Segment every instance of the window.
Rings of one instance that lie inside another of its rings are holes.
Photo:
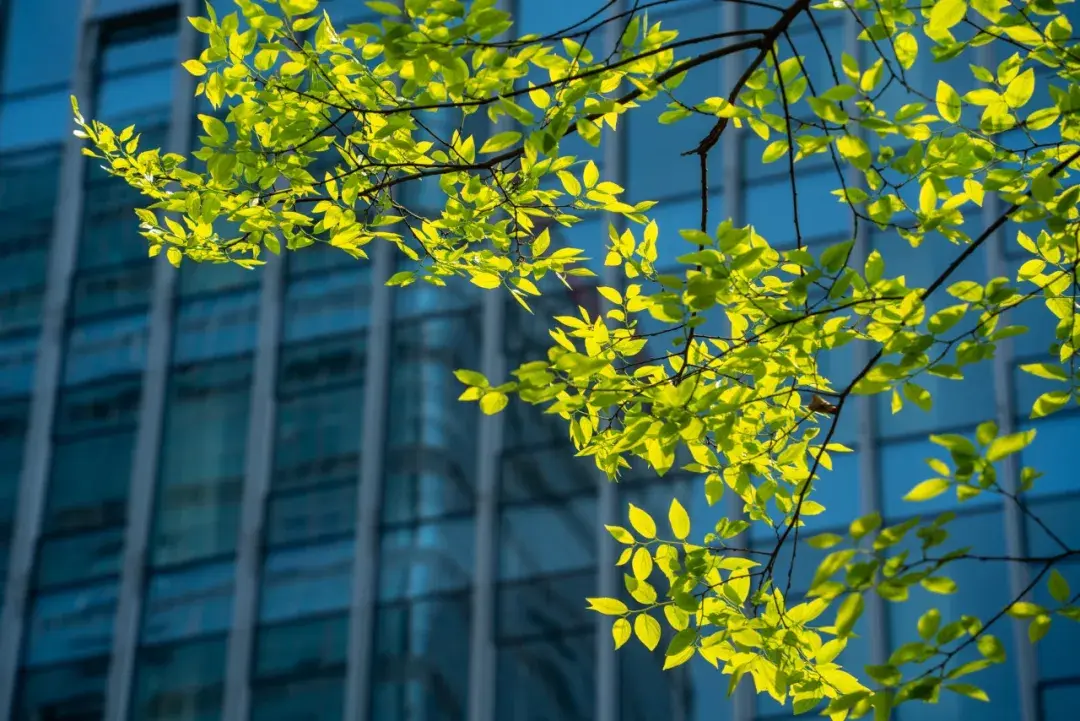
[[[1070,448],[1075,442],[1077,429],[1080,428],[1080,416],[1075,413],[1059,413],[1052,416],[1032,422],[1025,419],[1019,424],[1018,430],[1035,429],[1036,433],[1035,440],[1021,452],[1021,461],[1024,466],[1029,466],[1045,475],[1037,479],[1028,495],[1042,497],[1077,491],[1075,468],[1069,454],[1062,450]]]
[[[882,444],[879,463],[882,482],[882,510],[886,518],[895,519],[917,514],[928,518],[947,510],[956,510],[960,502],[954,488],[932,499],[918,502],[907,502],[902,499],[914,486],[923,481],[940,476],[926,463],[927,459],[935,458],[955,467],[948,450],[924,438]],[[985,491],[977,496],[963,502],[962,508],[966,509],[979,506],[998,505],[1003,501],[1000,495]],[[963,434],[971,436],[970,432]]]
[[[723,86],[721,63],[707,63],[688,70],[685,80],[669,94],[662,92],[624,120],[629,132],[627,167],[628,201],[655,200],[678,197],[700,192],[700,170],[698,157],[683,154],[693,149],[710,131],[715,123],[715,117],[707,114],[696,114],[672,124],[659,124],[658,120],[674,100],[685,106],[692,106],[727,93]],[[650,25],[659,20],[662,29],[679,31],[681,40],[720,32],[722,9],[718,4],[710,3],[684,12],[663,14],[658,17],[649,16]],[[711,189],[719,189],[724,183],[721,143],[709,153],[709,183]],[[723,41],[712,41],[675,51],[676,62],[722,47]],[[560,24],[582,12],[583,8],[568,15],[554,16]],[[604,143],[613,142],[613,138],[604,136]]]
[[[384,486],[383,523],[408,522],[470,512],[473,504],[477,429],[477,410],[463,407],[457,400],[461,387],[453,375],[453,369],[478,367],[479,333],[477,311],[464,313],[430,317],[420,321],[395,326],[391,353],[394,363],[390,376],[387,463],[388,478]]]
[[[1008,584],[1001,579],[1007,568],[1005,564],[993,562],[957,561],[948,566],[944,574],[956,581],[959,591],[951,595],[932,594],[918,586],[912,587],[909,601],[889,605],[890,650],[917,639],[916,625],[919,617],[931,607],[940,609],[943,625],[959,619],[961,614],[974,615],[985,623],[1012,601]],[[1001,510],[964,514],[948,524],[949,540],[934,551],[936,557],[963,546],[972,546],[972,553],[995,556],[1007,555]],[[1014,668],[1008,664],[993,666],[971,677],[971,681],[987,691],[994,706],[996,718],[1019,718],[1019,705]],[[949,720],[984,715],[986,706],[957,694],[943,694],[937,704],[902,705],[897,716],[903,721],[915,719]],[[1013,657],[1013,632],[1007,621],[994,625],[989,632],[1003,643],[1008,659]],[[950,669],[981,657],[973,643],[953,658]],[[918,540],[909,533],[908,540],[895,549],[917,548]],[[919,672],[920,668],[909,666],[912,672]]]
[[[0,404],[0,578],[6,579],[7,560],[17,509],[18,492],[29,410],[29,402],[23,399],[13,399]],[[3,591],[0,589],[0,604],[3,599]]]
[[[38,336],[34,333],[29,335],[17,335],[0,339],[0,398],[9,398],[13,396],[26,396],[32,392],[34,379],[34,366],[36,355]]]
[[[502,719],[520,718],[524,716],[536,721],[587,721],[593,719],[596,659],[596,640],[591,630],[573,635],[531,640],[510,645],[500,644],[497,658],[496,717]]]
[[[30,615],[24,661],[27,667],[37,667],[110,654],[113,624],[116,611],[118,587],[117,579],[104,583],[35,597]]]
[[[6,22],[2,24],[7,30],[0,45],[3,51],[0,81],[0,90],[6,95],[39,91],[43,88],[60,86],[61,90],[67,86],[75,64],[79,11],[71,6],[70,0],[12,0],[6,7]],[[49,38],[49,43],[42,42],[40,38]]]
[[[168,390],[159,483],[151,542],[151,565],[158,567],[233,553],[236,547],[244,473],[252,363],[249,356],[203,364],[182,365],[174,368]]]
[[[59,147],[53,146],[17,154],[0,154],[0,221],[5,229],[5,238],[0,243],[0,259],[4,263],[0,272],[0,333],[6,334],[13,331],[34,332],[41,319],[60,163]]]
[[[385,530],[382,534],[379,556],[379,599],[385,601],[409,598],[435,593],[457,591],[469,588],[473,573],[475,538],[475,528],[472,518],[465,518],[426,523],[413,527]]]
[[[253,351],[257,341],[259,306],[259,296],[256,290],[235,293],[206,296],[184,302],[178,308],[175,321],[175,337],[174,362],[186,363],[243,354]]]
[[[220,718],[223,698],[226,650],[226,640],[223,636],[168,646],[140,649],[131,709],[131,721],[213,721]]]
[[[796,188],[798,195],[798,213],[799,229],[804,245],[851,238],[852,217],[850,211],[831,191],[841,186],[834,169],[820,172],[801,171],[796,174]],[[778,179],[760,183],[749,184],[745,191],[746,216],[744,221],[751,226],[776,249],[786,249],[796,247],[795,215],[789,178],[785,176]],[[819,253],[824,248],[815,248],[814,252]]]
[[[252,721],[340,721],[343,712],[345,671],[348,633],[348,614],[337,614],[287,623],[260,627],[257,634],[252,685]]]
[[[1080,699],[1080,684],[1074,680],[1067,683],[1041,685],[1039,698],[1040,718],[1044,721],[1057,721],[1061,719],[1066,719],[1075,714],[1077,704]]]
[[[108,668],[108,656],[103,656],[73,663],[34,670],[25,670],[20,674],[13,714],[13,721],[38,721],[53,720],[74,721],[96,721],[104,717],[105,698]]]
[[[466,716],[468,696],[470,605],[468,592],[425,598],[419,598],[379,607],[377,612],[373,666],[375,678],[371,696],[372,711],[371,718],[401,721],[458,721]]]
[[[287,279],[284,299],[282,339],[286,344],[354,331],[367,327],[369,323],[369,312],[370,282],[367,263],[353,261],[353,267],[348,267],[340,271]],[[296,255],[303,255],[308,249],[302,249]]]
[[[195,565],[175,572],[158,572],[151,575],[145,594],[145,606],[141,640],[144,645],[157,644],[226,631],[230,624],[235,568],[233,562],[216,563]]]
[[[1025,521],[1028,554],[1035,557],[1048,556],[1063,552],[1058,540],[1075,549],[1080,542],[1080,530],[1074,520],[1080,505],[1080,495],[1058,495],[1028,500]],[[1065,618],[1054,616],[1050,633],[1035,646],[1041,676],[1045,679],[1060,679],[1080,677],[1080,661],[1074,652],[1080,642],[1080,627]],[[1080,565],[1073,561],[1056,564],[1055,568],[1063,575],[1074,593],[1080,589]],[[1031,600],[1048,608],[1055,608],[1060,605],[1051,598],[1045,579],[1034,587]],[[1036,575],[1041,567],[1032,565],[1027,573]],[[1043,716],[1049,720],[1052,716]]]
[[[297,548],[268,551],[263,566],[259,616],[261,622],[272,622],[323,613],[346,610],[351,596],[351,580],[355,542],[350,538],[342,540]]]

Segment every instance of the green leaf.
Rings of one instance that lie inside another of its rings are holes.
[[[989,698],[983,690],[976,686],[969,684],[957,683],[944,684],[946,688],[967,697],[984,702],[989,702]]]
[[[1057,569],[1052,569],[1048,581],[1048,587],[1052,598],[1062,604],[1067,603],[1071,595],[1071,591],[1070,586],[1067,581]]]
[[[967,11],[967,3],[963,0],[941,0],[933,5],[930,14],[928,28],[934,35],[947,31],[959,23],[964,17]]]
[[[587,162],[587,163],[583,172],[583,178],[586,188],[592,189],[597,183],[599,179],[599,172],[595,163],[591,160]]]
[[[811,547],[819,549],[827,549],[839,544],[843,541],[843,537],[834,533],[823,533],[809,539],[808,543]]]
[[[479,403],[482,412],[487,415],[493,415],[498,413],[505,408],[508,403],[508,396],[503,393],[495,391],[490,391],[481,397]]]
[[[637,548],[634,553],[631,566],[635,577],[639,580],[646,580],[652,572],[654,565],[652,557],[646,547],[642,546]]]
[[[893,42],[897,59],[903,68],[910,69],[915,63],[918,53],[918,43],[914,35],[908,32],[903,32],[896,36]]]
[[[764,151],[761,159],[762,163],[770,163],[774,162],[785,155],[788,150],[790,144],[785,140],[777,140],[769,144]]]
[[[616,650],[622,647],[628,641],[632,634],[632,628],[630,622],[624,618],[619,618],[614,623],[612,629],[612,633],[614,641],[614,646]]]
[[[368,7],[378,13],[391,16],[397,16],[402,14],[402,8],[393,3],[383,0],[371,0],[365,3]]]
[[[631,545],[635,543],[635,539],[629,531],[623,527],[611,525],[605,525],[605,527],[615,540],[622,544]]]
[[[647,512],[631,503],[629,506],[629,519],[632,526],[642,538],[651,539],[656,537],[656,525],[653,519]]]
[[[961,113],[961,99],[957,92],[946,82],[939,80],[937,85],[936,96],[936,104],[939,115],[948,122],[955,123],[959,121]],[[933,7],[935,11],[943,4],[951,0],[944,0]]]
[[[685,540],[689,535],[691,526],[689,515],[683,506],[679,503],[678,499],[673,499],[670,506],[668,516],[670,526],[675,537],[680,540]]]
[[[1048,614],[1041,614],[1033,619],[1028,628],[1028,634],[1030,642],[1034,644],[1041,640],[1048,632],[1050,628],[1052,619]]]
[[[1021,364],[1020,369],[1027,373],[1031,374],[1044,379],[1059,381],[1067,381],[1069,377],[1065,370],[1059,366],[1053,365],[1046,363],[1034,363],[1032,364]]]
[[[629,612],[629,608],[621,600],[610,598],[587,598],[586,600],[589,604],[588,610],[593,610],[605,615],[624,615]]]
[[[479,152],[483,154],[498,152],[510,147],[519,141],[523,135],[519,132],[515,131],[505,131],[492,136],[484,143]]]
[[[932,608],[922,615],[917,622],[917,629],[920,636],[925,640],[930,640],[937,632],[940,626],[941,618],[941,614],[938,609]]]
[[[646,613],[641,613],[635,618],[634,625],[634,632],[640,642],[650,651],[654,651],[658,646],[661,636],[661,627],[658,621],[650,616]]]
[[[913,487],[902,499],[911,502],[920,502],[930,500],[944,493],[949,487],[949,481],[939,478],[934,478],[922,482]]]
[[[850,635],[864,608],[864,600],[861,594],[854,593],[845,598],[838,609],[835,626],[837,636],[842,638]]]
[[[478,372],[464,369],[459,369],[454,371],[455,377],[462,383],[468,386],[487,387],[489,383],[484,375]]]
[[[1034,70],[1029,68],[1014,79],[1009,84],[1004,95],[1005,102],[1012,108],[1018,108],[1023,106],[1030,100],[1035,88],[1035,79]]]
[[[192,59],[185,61],[182,65],[193,77],[200,77],[206,74],[207,70],[206,66],[196,59]]]
[[[987,460],[994,462],[998,461],[1008,456],[1018,452],[1029,445],[1035,437],[1036,433],[1035,428],[1025,431],[998,437],[991,442],[986,454]]]
[[[920,581],[920,585],[927,590],[935,594],[948,595],[954,594],[958,589],[957,584],[952,579],[945,577],[929,577]]]
[[[1035,401],[1033,405],[1030,417],[1034,419],[1048,416],[1059,410],[1067,404],[1071,398],[1070,392],[1066,391],[1051,391],[1040,395]]]

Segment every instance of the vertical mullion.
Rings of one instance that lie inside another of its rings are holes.
[[[146,559],[155,495],[172,340],[173,304],[177,272],[169,263],[159,262],[153,266],[154,278],[150,311],[146,366],[143,373],[138,427],[133,455],[119,596],[108,676],[105,720],[124,721],[128,714],[142,612]],[[168,151],[183,154],[189,150],[191,134],[191,119],[194,108],[193,91],[194,82],[189,74],[178,69],[173,93],[168,146]],[[181,19],[198,13],[197,0],[181,0],[178,10],[178,55],[186,57],[196,54],[197,35],[193,27]]]
[[[82,139],[72,137],[66,142],[61,164],[58,195],[51,238],[42,323],[36,355],[34,381],[10,552],[10,562],[0,620],[0,716],[7,714],[12,707],[18,672],[27,599],[41,524],[51,456],[51,431],[61,371],[70,283],[79,241],[83,200],[83,180],[85,161],[81,153]],[[79,7],[79,32],[73,74],[73,93],[85,103],[88,116],[93,109],[91,98],[99,28],[89,21],[93,0],[83,0]]]
[[[261,552],[266,503],[272,469],[274,421],[276,414],[276,385],[281,327],[283,272],[285,263],[282,256],[271,256],[262,279],[259,315],[258,344],[254,364],[254,371],[245,454],[245,476],[241,508],[241,523],[237,554],[234,603],[228,645],[225,679],[224,719],[247,719],[250,700],[250,671],[255,629],[257,623]]]
[[[876,397],[867,395],[856,398],[853,406],[857,417],[856,445],[858,454],[859,512],[861,516],[878,513],[883,515],[879,455],[877,442]],[[868,629],[870,663],[877,665],[885,664],[889,655],[889,638],[887,612],[883,598],[876,594],[865,594],[864,598]],[[869,223],[853,220],[854,249],[851,255],[852,263],[862,263],[870,253]],[[862,45],[857,38],[862,28],[854,15],[848,14],[845,18],[845,51],[854,58],[860,59]],[[861,368],[871,360],[870,348],[864,343],[858,343],[853,350],[854,368]],[[850,167],[846,178],[849,187],[865,187],[864,174]],[[859,130],[857,134],[865,140],[865,132]]]
[[[618,593],[618,574],[616,570],[616,548],[604,525],[618,525],[619,507],[618,490],[616,484],[608,479],[605,474],[594,468],[598,480],[597,557],[597,592],[599,597],[616,597]],[[595,703],[595,721],[617,721],[619,714],[619,660],[610,635],[611,621],[609,617],[597,614],[595,643],[597,681]],[[603,148],[603,166],[605,178],[623,187],[627,187],[624,152],[627,145],[624,141],[628,126],[624,119],[621,133],[610,130]],[[620,22],[609,22],[604,29],[604,54],[614,53],[618,46],[624,24]],[[602,284],[622,291],[623,277],[620,266],[605,266],[601,278]],[[625,0],[614,0],[609,13],[614,16],[625,11]],[[615,214],[606,214],[609,223],[621,223],[621,217]],[[602,227],[598,232],[607,238],[607,227]]]
[[[390,358],[391,326],[393,320],[392,289],[385,284],[394,270],[394,249],[387,243],[381,243],[372,251],[371,308],[366,348],[359,484],[357,496],[357,516],[348,636],[344,719],[366,721],[369,717],[376,594],[380,512],[382,497]]]
[[[1027,634],[1026,621],[1009,618],[1015,655],[1014,666],[1019,689],[1020,721],[1038,721],[1038,658]],[[994,387],[996,419],[1001,435],[1015,433],[1017,412],[1012,371],[1015,347],[1012,338],[999,342],[993,358]],[[1019,558],[1027,556],[1028,552],[1022,511],[1010,498],[1002,497],[1006,555]],[[1005,225],[990,237],[985,245],[988,278],[1007,277],[1008,269],[1005,254]],[[1031,581],[1028,565],[1021,563],[1011,563],[1007,565],[1010,596],[1017,599]],[[1016,453],[1004,459],[1001,477],[1002,485],[1009,493],[1018,493],[1020,456]],[[988,193],[982,208],[981,217],[984,227],[989,227],[1005,209],[996,194]],[[985,67],[995,67],[996,60],[993,45],[985,45],[978,48],[976,62]]]

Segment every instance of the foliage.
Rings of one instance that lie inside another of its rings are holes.
[[[184,65],[216,112],[198,116],[205,134],[192,158],[140,147],[134,127],[117,131],[74,112],[90,154],[154,202],[138,212],[151,256],[255,266],[263,255],[325,242],[363,260],[373,240],[393,244],[413,265],[389,279],[396,286],[463,278],[484,289],[507,291],[525,307],[553,278],[590,277],[583,250],[556,242],[551,230],[600,213],[610,220],[604,311],[554,317],[547,356],[523,364],[496,384],[474,370],[457,371],[465,399],[497,414],[512,394],[566,420],[574,445],[612,479],[642,465],[662,476],[677,465],[702,477],[709,504],[733,492],[742,510],[691,541],[690,515],[675,501],[664,533],[643,509],[629,507],[629,528],[611,527],[634,609],[617,599],[589,599],[591,609],[612,616],[616,647],[634,637],[653,650],[667,634],[666,668],[700,656],[729,676],[731,689],[745,676],[776,700],[842,720],[951,692],[986,699],[965,677],[1005,658],[992,629],[1006,615],[1029,620],[1032,642],[1045,636],[1055,616],[1080,619],[1077,597],[1054,565],[1078,553],[1062,541],[1056,555],[1030,558],[980,556],[970,547],[944,552],[953,513],[886,526],[878,515],[855,519],[847,533],[799,539],[806,517],[829,512],[814,496],[835,455],[850,450],[833,440],[840,420],[858,396],[885,396],[896,414],[906,403],[928,412],[934,403],[927,378],[962,381],[969,366],[991,362],[1000,344],[1028,330],[1009,322],[1009,309],[1040,301],[1056,321],[1055,337],[1044,360],[1021,369],[1059,385],[1035,400],[1030,416],[1040,418],[1067,408],[1077,395],[1077,186],[1069,181],[1077,165],[1080,58],[1064,3],[938,0],[916,7],[894,0],[795,0],[761,27],[684,38],[648,16],[681,0],[609,4],[559,33],[506,40],[512,19],[491,0],[413,0],[366,3],[379,19],[337,27],[315,0],[235,0],[239,12],[190,19],[208,45]],[[713,128],[686,151],[700,166],[700,222],[673,235],[650,218],[653,201],[633,202],[591,162],[563,153],[572,134],[595,146],[615,141],[622,117],[657,99],[667,105],[660,124],[710,117]],[[918,621],[920,641],[897,648],[884,664],[846,672],[838,662],[870,595],[902,603],[916,585],[938,595],[956,592],[947,567],[971,559],[1032,566],[1031,584],[993,617],[945,619],[933,609]],[[1036,431],[1004,432],[988,419],[974,436],[932,435],[944,457],[927,461],[935,477],[914,483],[905,500],[917,503],[953,492],[961,502],[992,493],[1034,518],[1023,499],[1040,475],[1016,462]],[[774,245],[754,229],[709,214],[709,158],[732,131],[791,178],[795,247]],[[803,242],[796,169],[823,160],[835,169],[837,212],[851,216],[853,236],[822,249]],[[890,271],[880,251],[866,248],[870,226],[910,245],[909,254],[944,250],[950,259],[923,288]],[[790,604],[792,571],[780,572],[780,552],[801,543],[827,551],[802,602]],[[1002,237],[1026,257],[1015,277],[965,278],[960,273]],[[687,97],[680,86],[688,75],[716,63],[740,69],[724,97]],[[858,57],[828,46],[819,24],[840,14],[858,30]],[[826,378],[821,360],[846,345],[856,345],[860,362],[850,378]],[[437,183],[445,205],[425,213],[399,199],[405,187]],[[772,528],[776,548],[755,556],[737,543],[751,523]],[[657,268],[661,244],[684,244],[676,269]],[[1042,607],[1027,599],[1036,584],[1047,584],[1056,606]],[[957,70],[971,75],[969,91],[936,78]],[[810,53],[828,58],[828,79],[807,69]],[[803,51],[792,40],[795,26],[813,29]],[[1009,56],[992,68],[984,60],[988,46]],[[956,657],[974,645],[981,658],[960,664]]]

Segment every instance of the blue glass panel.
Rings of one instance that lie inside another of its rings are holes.
[[[78,6],[72,6],[71,0],[15,0],[7,4],[3,43],[3,57],[0,67],[4,71],[0,83],[0,91],[9,94],[45,86],[66,85],[74,68],[76,41],[79,17]],[[46,43],[41,38],[49,38]]]
[[[1055,616],[1048,634],[1036,645],[1035,650],[1040,678],[1045,679],[1074,679],[1080,676],[1080,660],[1075,652],[1080,642],[1080,624],[1060,616]],[[1074,594],[1080,589],[1080,565],[1074,562],[1058,563],[1055,568],[1064,576]],[[1030,600],[1046,608],[1058,608],[1061,604],[1050,595],[1047,582],[1043,581],[1036,585]],[[1067,501],[1056,501],[1074,514],[1080,506],[1079,500],[1071,499]],[[1061,513],[1047,514],[1043,508],[1032,509],[1045,523],[1052,514],[1060,519]],[[1078,535],[1074,532],[1069,533],[1068,526],[1063,527],[1057,522],[1050,529],[1062,531],[1062,535]],[[1051,553],[1061,553],[1060,547],[1052,546]],[[1028,573],[1038,573],[1038,566],[1033,566]],[[1042,532],[1029,529],[1029,535]]]
[[[183,303],[177,311],[173,357],[176,363],[199,361],[245,353],[254,349],[257,341],[259,304],[259,296],[256,290],[243,293],[215,296]]]
[[[173,29],[174,22],[170,19],[137,28],[124,28],[107,39],[99,60],[101,75],[115,75],[152,65],[164,65],[169,63],[177,52],[177,37]],[[141,9],[153,5],[168,5],[167,0],[96,0],[98,14],[102,14],[111,7],[126,6],[125,10]]]
[[[581,569],[595,564],[598,520],[595,498],[587,496],[560,503],[535,506],[510,506],[501,511],[499,544],[499,580],[511,580]],[[537,546],[536,539],[547,538],[542,550]]]
[[[895,519],[915,515],[930,517],[945,510],[956,509],[959,503],[955,490],[948,491],[931,500],[919,502],[905,502],[902,497],[921,481],[941,476],[926,464],[925,459],[938,458],[951,467],[954,465],[947,450],[924,438],[910,441],[884,444],[881,449],[880,464],[882,483],[882,507],[886,518]],[[996,494],[985,492],[962,503],[964,508],[1001,504],[1001,497]]]
[[[559,447],[517,451],[512,454],[505,454],[503,458],[500,485],[500,500],[505,503],[544,500],[595,492],[600,475],[590,459],[575,458],[569,450],[570,443]]]
[[[0,273],[0,333],[35,328],[41,321],[42,308],[57,186],[57,174],[60,166],[58,148],[46,148],[30,153],[0,155],[0,224],[5,228],[4,237],[0,242],[0,258],[4,266]]]
[[[37,666],[110,654],[112,630],[117,604],[118,582],[114,580],[104,584],[39,596],[34,599],[30,614],[25,661],[27,666]]]
[[[266,513],[267,545],[273,546],[297,543],[323,538],[352,534],[355,528],[357,507],[356,497],[357,493],[355,473],[351,484],[315,489],[307,489],[300,493],[283,495],[275,494],[269,499]]]
[[[34,583],[37,588],[64,585],[96,578],[119,575],[121,569],[120,560],[124,542],[124,530],[123,525],[100,531],[42,539],[39,548]]]
[[[25,435],[29,418],[29,402],[21,399],[0,405],[0,543],[5,543],[12,535],[25,441]],[[5,552],[0,551],[0,558],[5,557]]]
[[[625,118],[629,132],[627,168],[629,198],[635,201],[674,197],[700,191],[700,169],[698,156],[683,154],[693,149],[708,134],[715,123],[715,118],[705,114],[697,114],[673,124],[661,125],[657,120],[674,99],[684,106],[693,106],[709,98],[728,94],[722,84],[721,63],[706,63],[689,70],[685,79],[671,94],[661,93]],[[722,9],[718,4],[708,4],[697,9],[654,17],[650,14],[650,26],[659,19],[662,29],[679,31],[681,40],[720,32]],[[721,147],[718,143],[709,154],[709,188],[716,190],[721,188],[724,180]],[[675,55],[677,61],[722,47],[721,41],[711,41],[676,50]]]
[[[589,721],[594,718],[594,697],[596,658],[596,641],[592,633],[547,639],[499,647],[497,654],[497,667],[496,716],[503,719],[527,717],[536,721]]]
[[[247,269],[232,263],[199,263],[189,262],[183,264],[179,272],[177,291],[181,298],[187,298],[199,294],[252,287],[257,286],[264,274],[252,269]]]
[[[372,708],[371,718],[407,721],[458,721],[466,716],[468,689],[470,609],[468,595],[460,595],[378,607],[376,611]]]
[[[174,371],[166,414],[155,528],[152,540],[152,564],[159,565],[184,562],[229,552],[235,548],[239,520],[249,406],[251,363],[249,357],[209,364],[185,366]]]
[[[3,101],[0,105],[0,150],[32,147],[54,142],[66,138],[71,131],[71,117],[70,94],[65,90]]]
[[[269,684],[257,686],[252,692],[251,721],[338,721],[343,718],[345,689],[343,674],[339,673],[329,678],[316,678],[293,680],[282,680]]]
[[[104,656],[67,665],[32,671],[25,671],[20,674],[13,717],[14,721],[43,721],[47,719],[72,719],[94,721],[104,718],[105,697],[108,668],[108,657]]]
[[[285,254],[286,277],[290,279],[310,273],[325,271],[334,271],[346,269],[354,269],[359,266],[367,271],[369,267],[369,261],[357,260],[343,250],[322,242],[317,242],[313,245]]]
[[[123,525],[126,514],[127,490],[130,480],[134,432],[93,437],[63,442],[54,448],[52,469],[44,526],[46,532],[52,532],[92,528],[104,525]]]
[[[464,460],[471,448],[470,438],[475,436],[468,431],[475,427],[475,414],[461,407],[457,399],[461,389],[460,383],[452,376],[452,364],[439,358],[427,360],[416,358],[403,358],[395,353],[395,362],[391,375],[390,397],[394,399],[390,412],[390,425],[396,432],[390,435],[388,442],[393,449],[417,445],[440,449],[451,449]],[[399,342],[395,347],[399,349],[403,346]]]
[[[1047,495],[1061,493],[1074,493],[1077,489],[1075,460],[1061,450],[1070,448],[1075,444],[1080,423],[1080,415],[1073,413],[1055,415],[1035,422],[1027,421],[1020,424],[1020,430],[1036,428],[1036,437],[1032,442],[1021,454],[1022,465],[1032,467],[1045,475],[1036,480],[1030,495]]]
[[[919,640],[916,630],[917,619],[930,607],[939,608],[943,625],[960,618],[961,614],[973,615],[986,622],[1011,602],[1012,596],[1007,583],[1001,580],[1006,565],[992,562],[960,561],[950,564],[946,574],[958,584],[958,592],[951,595],[932,594],[919,587],[913,587],[909,601],[889,605],[889,615],[891,647],[896,648],[907,642]],[[935,550],[935,555],[942,555],[961,546],[972,546],[972,553],[987,555],[1006,555],[1004,526],[1001,511],[965,515],[948,524],[950,539]],[[1019,717],[1015,670],[1007,664],[993,666],[970,677],[970,681],[987,690],[996,711],[995,718],[1010,719]],[[942,694],[938,704],[904,704],[897,715],[902,721],[921,719],[948,721],[966,717],[982,718],[985,708],[980,702],[955,694]],[[1003,643],[1008,659],[1013,657],[1012,630],[1008,623],[998,623],[989,631]],[[973,643],[954,657],[950,669],[981,657]],[[915,542],[908,542],[903,547],[915,546]]]
[[[377,22],[381,16],[373,13],[366,5],[350,0],[323,0],[320,4],[329,15],[336,29],[343,30],[350,24],[371,21]]]
[[[803,171],[797,174],[798,210],[799,229],[805,245],[825,239],[845,239],[851,235],[852,219],[849,209],[830,193],[840,186],[834,171],[812,172]],[[750,186],[745,191],[745,223],[749,224],[775,248],[788,248],[796,246],[795,217],[789,178],[783,178]]]
[[[268,623],[310,615],[348,609],[351,592],[350,583],[353,565],[354,541],[350,538],[331,543],[269,552],[264,561],[259,613],[260,622]]]
[[[475,502],[475,477],[462,472],[462,463],[448,452],[416,447],[389,451],[386,458],[387,474],[384,484],[382,523],[404,523],[471,511]]]
[[[184,71],[171,65],[116,77],[107,78],[100,84],[98,99],[100,116],[103,121],[111,124],[130,123],[134,119],[151,115],[158,115],[171,103],[172,87],[178,73]]]
[[[380,563],[379,598],[385,601],[415,597],[433,593],[468,588],[472,580],[474,559],[475,529],[473,519],[458,519],[435,523],[430,523],[411,528],[383,531],[379,554]]]
[[[297,622],[260,627],[257,632],[253,678],[258,679],[278,679],[282,677],[317,674],[324,675],[337,669],[342,669],[346,662],[349,618],[347,614],[301,620]]]
[[[279,402],[274,450],[275,456],[273,483],[274,489],[303,487],[327,482],[357,480],[358,474],[363,396],[363,387],[349,386],[292,398]]]
[[[320,388],[338,388],[346,384],[358,384],[362,382],[365,365],[365,334],[327,339],[323,341],[286,346],[281,349],[278,377],[279,402],[285,404],[294,396],[303,397]]]
[[[1057,721],[1072,718],[1075,714],[1077,706],[1080,701],[1080,684],[1074,683],[1069,683],[1044,687],[1040,691],[1040,718],[1044,721]]]
[[[33,387],[34,369],[38,339],[37,333],[32,335],[11,337],[0,340],[0,398],[30,394]]]
[[[680,234],[679,230],[700,228],[701,201],[699,196],[691,195],[685,198],[661,200],[649,213],[648,217],[656,222],[659,232],[656,245],[658,257],[654,265],[663,272],[684,273],[686,266],[677,265],[677,258],[697,250],[697,246],[685,240]],[[709,196],[709,206],[708,232],[712,233],[722,221],[728,219],[724,205],[724,197],[717,192]],[[640,242],[643,229],[638,226],[633,226],[634,237]],[[598,262],[603,264],[603,255]],[[606,233],[603,239],[607,245]]]
[[[158,644],[184,638],[228,630],[231,616],[235,567],[233,561],[198,566],[171,573],[156,573],[151,576],[147,588],[141,641],[143,645]]]
[[[1052,391],[1064,390],[1067,386],[1061,381],[1045,379],[1021,370],[1020,366],[1025,363],[1019,363],[1013,366],[1013,375],[1015,406],[1017,413],[1017,420],[1025,421],[1029,419],[1035,402],[1040,395]],[[1028,361],[1050,363],[1054,365],[1058,364],[1056,357],[1044,356],[1040,358],[1029,358]]]
[[[221,718],[225,673],[226,643],[224,637],[165,647],[140,649],[137,664],[137,672],[131,707],[131,721],[214,721]]]
[[[366,327],[369,322],[369,307],[370,283],[366,266],[358,263],[356,267],[342,272],[299,279],[288,284],[285,293],[283,313],[283,329],[282,342],[288,343],[358,330]]]
[[[64,385],[80,384],[98,378],[141,371],[145,364],[148,324],[146,315],[138,315],[79,325],[69,331],[63,379]]]
[[[577,631],[587,631],[594,627],[596,620],[592,612],[586,610],[583,599],[596,596],[598,592],[598,576],[595,567],[587,570],[567,574],[499,584],[497,594],[496,634],[499,639],[546,637],[555,634]]]
[[[437,287],[422,281],[418,281],[404,288],[394,288],[392,293],[394,308],[394,317],[400,319],[413,318],[435,313],[463,310],[475,305],[478,301],[480,289],[473,285],[450,279],[445,287]],[[400,266],[400,270],[413,270],[415,266],[404,263]]]

